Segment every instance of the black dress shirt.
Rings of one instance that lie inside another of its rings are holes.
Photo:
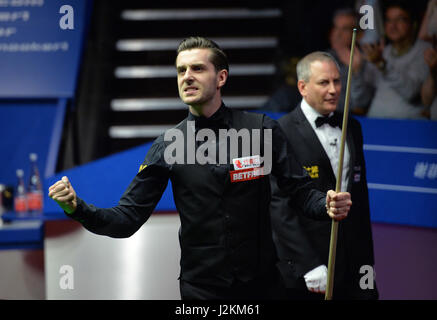
[[[77,210],[70,216],[79,221],[89,230],[95,233],[107,235],[113,237],[128,237],[137,231],[150,216],[161,197],[167,185],[169,179],[171,179],[175,196],[175,200],[181,219],[181,247],[182,251],[181,266],[184,270],[184,257],[189,249],[205,245],[205,238],[212,233],[218,233],[221,239],[237,239],[247,232],[244,221],[232,224],[233,218],[244,219],[229,206],[223,209],[223,222],[211,226],[207,222],[197,223],[204,218],[201,212],[209,210],[208,206],[201,208],[193,195],[189,194],[184,195],[176,189],[181,183],[181,179],[174,181],[176,169],[175,165],[169,164],[164,158],[165,149],[168,145],[168,141],[164,141],[164,134],[155,140],[148,153],[140,170],[126,190],[116,207],[104,209],[88,204],[79,198]],[[297,163],[283,132],[276,121],[264,115],[262,124],[264,130],[268,129],[272,130],[272,173],[277,179],[279,187],[290,195],[290,200],[299,206],[307,217],[324,220],[329,220],[325,207],[325,194],[314,189],[311,179],[301,165]],[[232,113],[237,112],[222,105],[217,112],[209,118],[193,116],[190,112],[186,120],[195,122],[196,132],[201,128],[209,128],[213,130],[234,128]],[[229,173],[232,168],[228,165],[206,165],[212,173],[214,185],[220,185],[224,188],[229,187]],[[203,193],[205,188],[199,187],[196,191],[203,196],[203,203],[216,202],[226,204],[232,202],[227,200],[233,194],[225,193],[218,196],[214,193]],[[267,189],[264,203],[258,207],[267,208],[263,214],[269,218],[268,205],[271,189]],[[187,275],[191,273],[189,269],[198,268],[194,263],[185,269]],[[254,198],[248,199],[243,199],[248,205],[259,199]],[[224,243],[216,244],[222,246],[227,250],[233,249]],[[243,269],[247,262],[239,261],[239,267]],[[270,232],[270,224],[260,227]],[[188,166],[183,164],[185,172],[191,172]],[[192,175],[196,175],[196,170],[193,166]],[[219,233],[226,233],[226,237],[222,238]],[[205,263],[203,268],[207,269],[209,263]],[[183,230],[191,230],[185,234]],[[212,270],[209,275],[214,277]],[[249,214],[246,219],[251,219]],[[196,149],[201,145],[197,144]]]

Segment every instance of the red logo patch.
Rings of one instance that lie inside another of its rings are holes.
[[[257,168],[253,168],[242,170],[238,170],[230,171],[230,172],[231,183],[251,180],[258,179],[262,176],[263,176],[263,168],[261,167],[255,167]]]

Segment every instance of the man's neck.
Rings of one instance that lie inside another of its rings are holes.
[[[221,98],[215,101],[210,101],[209,103],[200,105],[189,105],[189,110],[193,115],[198,116],[202,116],[208,118],[212,116],[220,107],[222,103]]]
[[[394,51],[394,52],[397,56],[401,56],[408,52],[411,47],[412,47],[413,43],[414,42],[412,37],[408,37],[398,42],[392,44]]]

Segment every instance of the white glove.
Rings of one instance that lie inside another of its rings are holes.
[[[317,293],[325,293],[327,282],[327,268],[325,265],[321,265],[313,269],[304,275],[304,280],[305,278],[306,285],[309,291]]]

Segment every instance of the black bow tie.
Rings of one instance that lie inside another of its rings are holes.
[[[339,114],[334,113],[331,117],[326,116],[322,117],[317,117],[317,120],[316,118],[315,123],[317,128],[323,125],[324,124],[328,124],[333,127],[342,127],[342,120]]]

